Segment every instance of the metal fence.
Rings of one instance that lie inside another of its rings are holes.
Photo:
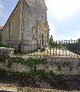
[[[6,41],[4,42],[5,46],[6,46],[10,47],[15,48],[15,52],[18,53],[22,53],[20,54],[24,53],[28,55],[35,55],[42,56],[40,55],[45,56],[54,56],[57,57],[55,56],[66,57],[80,57],[80,44],[78,40],[61,40],[50,42],[52,43],[49,42],[48,46],[44,46],[46,45],[44,43],[41,48],[40,46],[42,45],[37,43],[35,41],[33,42],[25,40],[25,41],[20,42],[18,41]]]

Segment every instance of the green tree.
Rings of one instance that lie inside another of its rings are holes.
[[[78,39],[77,40],[77,46],[79,50],[80,48],[80,38]]]
[[[80,45],[80,37],[78,40],[77,38],[77,43],[79,43]]]
[[[75,47],[78,52],[76,53],[79,54],[80,54],[79,50],[80,52],[80,37],[78,40],[77,38],[76,46],[77,47]]]
[[[49,40],[49,44],[52,45],[53,45],[53,37],[52,34]]]
[[[49,40],[49,45],[52,47],[56,47],[57,45],[57,43],[53,41],[53,37],[52,34]]]

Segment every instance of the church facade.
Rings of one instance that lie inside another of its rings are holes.
[[[3,26],[0,26],[0,42],[1,44],[2,36],[2,30]]]
[[[7,21],[2,30],[2,43],[4,44],[8,42],[6,41],[10,41],[12,43],[15,41],[17,41],[19,46],[19,44],[23,44],[21,48],[22,51],[26,51],[30,49],[34,50],[40,48],[40,49],[44,48],[48,46],[49,36],[49,28],[47,20],[47,8],[45,4],[44,0],[19,0],[15,8],[10,16]]]

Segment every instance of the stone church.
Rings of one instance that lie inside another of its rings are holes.
[[[18,43],[18,45],[16,45],[17,48],[18,46],[20,43],[21,45],[21,50],[24,51],[30,50],[41,49],[47,47],[48,47],[49,35],[49,28],[47,20],[47,8],[45,4],[44,0],[19,0],[15,8],[8,19],[4,26],[2,30],[2,42],[3,44],[7,44],[9,40],[9,43],[13,44],[12,46],[15,46],[15,44],[14,42],[16,41]]]

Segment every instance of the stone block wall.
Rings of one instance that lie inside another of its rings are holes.
[[[63,58],[65,57],[61,58],[51,58],[47,57],[47,59],[48,63],[46,64],[41,64],[37,65],[37,70],[43,69],[44,70],[47,72],[52,71],[57,74],[73,75],[80,74],[80,59],[78,58]],[[29,66],[19,63],[14,62],[16,63],[12,63],[11,67],[9,67],[11,68],[7,67],[7,62],[0,62],[0,69],[10,70],[15,72],[19,71],[17,72],[29,72],[31,70]],[[32,57],[35,58],[35,57],[36,56]]]
[[[47,66],[45,66],[47,71],[51,70],[56,73],[61,74],[61,73],[67,75],[71,75],[80,74],[80,64],[79,66],[80,62],[80,59],[78,58],[66,58],[62,57],[64,58],[54,58],[56,59],[52,58],[53,59],[49,58],[48,57],[48,62]],[[61,69],[59,69],[60,66]]]
[[[25,40],[30,41],[28,42],[32,42],[30,43],[34,45],[35,44],[37,44],[41,49],[42,47],[42,34],[44,37],[43,36],[44,44],[47,48],[48,44],[48,40],[47,42],[49,33],[48,30],[49,32],[49,27],[47,21],[47,11],[46,6],[44,2],[44,0],[32,0],[34,1],[25,0],[27,1],[27,5],[25,2],[23,5],[23,19],[22,28],[23,29],[22,32],[21,36],[22,34],[22,39]],[[39,21],[42,25],[42,26],[39,25]],[[32,48],[35,50],[35,49],[33,46]]]

